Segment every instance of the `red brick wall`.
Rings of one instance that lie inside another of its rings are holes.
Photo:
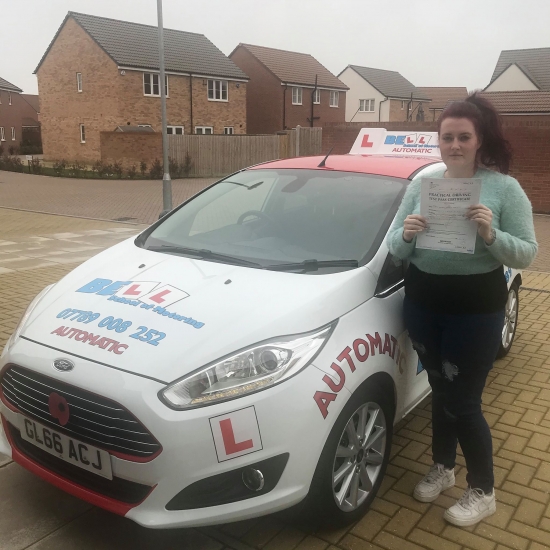
[[[550,140],[550,116],[503,116],[503,123],[505,135],[512,145],[514,155],[511,170],[511,175],[517,178],[531,200],[534,212],[541,213],[550,213],[550,156],[547,151]],[[389,130],[410,130],[437,131],[437,122],[388,122],[376,123],[347,123],[343,125],[325,125],[323,129],[323,138],[322,153],[325,154],[334,146],[333,154],[345,154],[349,152],[361,128],[366,127],[384,127]]]
[[[4,127],[5,140],[0,143],[7,154],[10,146],[19,147],[22,136],[22,125],[24,118],[30,118],[34,120],[37,127],[38,125],[38,116],[36,111],[25,99],[21,94],[15,92],[11,92],[11,106],[9,103],[9,92],[4,90],[0,90],[0,127]],[[15,140],[12,140],[12,135],[11,128],[15,128]]]
[[[150,124],[160,133],[161,123],[160,97],[151,97],[143,95],[143,71],[127,70],[123,76],[117,66],[87,33],[70,17],[62,29],[37,73],[41,105],[41,116],[44,156],[46,160],[56,159],[79,160],[90,163],[101,158],[100,132],[113,132],[118,125]],[[195,126],[212,126],[215,133],[224,133],[224,126],[233,126],[235,134],[246,133],[246,82],[228,82],[228,102],[208,101],[206,79],[193,77],[193,119],[191,125],[189,76],[168,74],[167,120],[169,125],[184,125],[186,134],[193,132]],[[76,72],[82,73],[82,92],[77,91]],[[80,143],[80,123],[85,125],[86,143]]]
[[[149,169],[153,161],[157,159],[162,163],[163,154],[162,151],[162,140],[161,133],[142,133],[106,132],[100,132],[100,140],[101,160],[106,163],[121,162],[126,169],[134,164],[139,171],[140,161],[145,161]]]
[[[246,104],[246,110],[248,134],[272,134],[283,129],[283,87],[278,79],[244,47],[240,46],[230,56],[231,60],[251,78],[247,85]]]
[[[312,100],[312,88],[302,88],[302,105],[292,105],[292,87],[288,86],[285,92],[280,80],[276,77],[245,48],[240,46],[230,56],[233,62],[247,74],[250,78],[247,88],[247,121],[249,134],[272,134],[278,131],[294,128],[298,125],[310,127],[310,123]],[[314,120],[314,126],[321,127],[326,123],[345,123],[346,90],[339,91],[339,107],[330,107],[330,91],[321,89],[320,105],[315,103],[313,117],[320,117]]]

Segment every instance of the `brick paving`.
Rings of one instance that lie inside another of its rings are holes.
[[[22,173],[0,171],[0,206],[37,212],[43,212],[105,220],[113,220],[150,224],[157,220],[162,209],[162,180],[100,180],[61,178],[31,175]],[[218,179],[198,178],[172,180],[173,205],[176,206]]]
[[[414,485],[427,470],[430,463],[430,398],[426,399],[397,425],[390,464],[381,489],[370,510],[359,522],[345,529],[330,529],[290,520],[283,514],[209,528],[162,531],[151,531],[74,499],[43,482],[4,457],[0,457],[0,550],[29,548],[34,550],[67,549],[138,549],[246,550],[541,550],[550,548],[550,268],[547,242],[550,238],[550,225],[545,217],[537,217],[537,231],[549,229],[549,235],[538,233],[541,251],[534,269],[524,272],[523,287],[520,292],[521,309],[516,339],[509,355],[495,364],[484,393],[484,411],[492,429],[498,506],[496,514],[474,527],[459,529],[445,523],[442,513],[465,489],[465,467],[462,455],[458,456],[457,486],[447,491],[431,504],[417,503],[411,496]],[[34,237],[51,239],[66,248],[68,240],[87,240],[91,235],[85,231],[102,231],[115,236],[115,229],[129,226],[64,217],[0,210],[1,239],[32,244]],[[47,267],[25,265],[0,274],[0,345],[4,345],[26,304],[44,286],[59,279],[82,260],[71,263],[54,263]]]

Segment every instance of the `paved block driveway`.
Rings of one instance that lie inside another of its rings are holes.
[[[498,513],[473,528],[458,529],[443,522],[442,513],[461,493],[465,485],[464,462],[460,456],[457,471],[457,487],[447,491],[431,504],[418,503],[411,498],[412,489],[430,464],[430,399],[415,409],[397,428],[391,462],[381,490],[371,509],[361,521],[347,529],[335,530],[292,522],[280,515],[212,528],[165,531],[150,531],[79,501],[46,484],[0,455],[0,550],[25,549],[161,549],[220,550],[224,549],[309,550],[413,550],[425,548],[437,550],[542,550],[550,547],[550,218],[536,217],[537,233],[542,250],[531,271],[524,273],[518,336],[509,356],[495,364],[484,395],[484,408],[493,433],[498,506]],[[141,226],[0,209],[0,347],[4,344],[26,304],[45,285],[57,280],[74,267],[100,250],[138,231]],[[130,217],[147,222],[156,217],[156,210],[147,204],[149,218],[142,214],[144,198],[134,201],[135,209],[113,210],[106,216],[99,215],[105,187],[99,193],[88,193],[86,215],[92,217]],[[39,190],[43,198],[39,208],[32,202],[30,209],[69,214],[73,207],[70,201],[56,200],[55,183]],[[5,173],[0,171],[0,204],[6,206],[6,183]],[[17,183],[22,192],[31,195],[39,183],[34,181],[27,188],[22,177]],[[119,200],[125,193],[115,188],[112,193]],[[205,182],[196,181],[196,189],[202,188]],[[63,194],[71,190],[62,182]],[[10,205],[19,209],[26,204]]]

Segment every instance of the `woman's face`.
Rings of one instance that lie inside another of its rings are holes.
[[[443,120],[440,130],[439,144],[442,158],[448,169],[474,170],[477,152],[481,145],[472,122],[466,118],[449,118]]]

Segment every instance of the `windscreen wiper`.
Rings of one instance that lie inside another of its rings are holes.
[[[171,245],[162,245],[158,246],[153,246],[146,248],[146,250],[170,253],[178,253],[180,254],[197,256],[202,259],[217,261],[225,263],[231,263],[236,265],[256,267],[261,267],[261,264],[233,256],[215,252],[205,249],[197,249],[186,247]]]
[[[302,262],[282,264],[276,264],[264,266],[263,269],[278,271],[291,271],[298,270],[306,272],[309,271],[316,271],[320,268],[331,267],[348,267],[355,268],[359,266],[358,260],[345,259],[337,260],[319,261],[315,259],[307,260]]]
[[[229,180],[225,180],[225,182],[233,184],[244,187],[248,190],[251,190],[259,186],[264,183],[264,181],[260,181],[248,186],[242,183],[236,182]]]

